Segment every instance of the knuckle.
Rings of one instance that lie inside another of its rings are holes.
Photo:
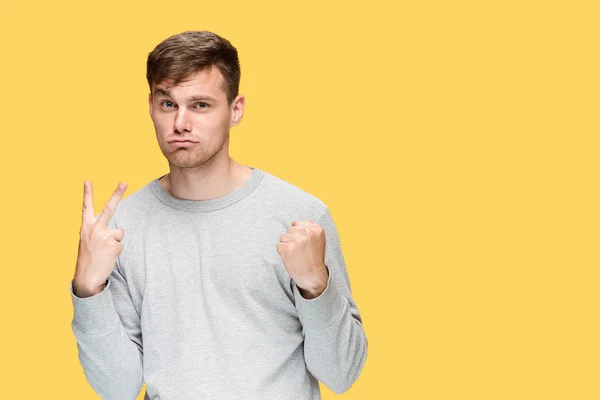
[[[112,207],[109,205],[105,205],[105,207],[103,209],[103,213],[107,215],[112,215],[114,211]]]
[[[93,230],[94,225],[90,225],[86,223],[82,223],[79,230],[80,235],[89,235]]]

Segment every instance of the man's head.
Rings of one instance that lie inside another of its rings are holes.
[[[148,55],[147,66],[147,78],[150,90],[149,99],[150,114],[155,127],[158,142],[162,152],[172,165],[182,168],[198,167],[210,160],[225,148],[223,158],[227,152],[229,129],[240,121],[244,107],[244,97],[238,95],[240,76],[240,69],[237,51],[227,40],[211,32],[203,31],[187,31],[167,38],[162,42]],[[174,142],[186,139],[196,143],[183,144]]]
[[[187,31],[182,33],[169,37],[156,46],[154,50],[148,55],[146,75],[151,94],[154,85],[168,79],[172,80],[175,85],[192,73],[201,70],[214,66],[218,68],[223,76],[223,88],[227,94],[229,106],[238,94],[241,73],[237,50],[229,41],[212,32],[206,31]]]

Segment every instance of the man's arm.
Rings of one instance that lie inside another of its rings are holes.
[[[77,342],[79,359],[88,382],[95,392],[104,399],[124,400],[135,399],[143,386],[142,359],[143,354],[140,318],[133,304],[126,281],[119,268],[119,259],[108,279],[108,284],[101,292],[88,297],[77,297],[73,290],[73,280],[69,287],[74,309],[74,315],[71,326]],[[110,220],[111,228],[116,228]]]
[[[317,223],[321,225],[325,231],[326,240],[325,261],[329,275],[326,289],[318,297],[311,299],[303,298],[296,283],[292,284],[296,305],[303,328],[305,362],[312,375],[337,394],[347,391],[359,376],[366,361],[368,342],[362,324],[362,320],[351,294],[350,284],[337,230],[328,208],[327,208]]]

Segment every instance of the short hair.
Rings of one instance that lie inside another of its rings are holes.
[[[177,84],[183,81],[190,74],[216,66],[220,71],[224,79],[222,86],[227,96],[228,104],[232,102],[238,94],[241,74],[237,50],[229,41],[212,32],[203,30],[201,31],[186,31],[169,37],[160,43],[148,54],[147,65],[147,80],[152,94],[152,86],[168,79],[173,80],[173,84]]]

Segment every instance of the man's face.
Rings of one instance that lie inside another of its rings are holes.
[[[154,125],[160,149],[171,165],[182,168],[191,168],[200,166],[210,160],[220,151],[228,152],[229,129],[238,123],[243,114],[244,102],[243,96],[236,97],[230,106],[228,105],[226,93],[223,88],[223,78],[219,69],[214,66],[209,70],[204,70],[188,75],[185,80],[174,87],[169,79],[153,86],[149,99],[150,114]]]

